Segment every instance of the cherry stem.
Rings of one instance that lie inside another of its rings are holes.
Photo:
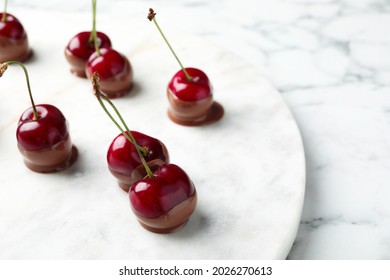
[[[39,118],[38,112],[37,112],[36,108],[31,91],[28,72],[25,66],[21,63],[17,61],[7,61],[2,64],[0,68],[0,78],[7,68],[7,65],[16,65],[20,66],[23,70],[25,75],[30,99],[32,106],[34,117],[33,119],[36,120]]]
[[[7,7],[7,2],[9,1],[5,0],[4,9],[3,15],[2,16],[1,21],[4,22],[6,21]]]
[[[89,41],[94,43],[94,45],[97,55],[99,56],[101,55],[100,52],[97,39],[96,22],[96,6],[97,1],[96,0],[92,0],[92,4],[93,18],[93,22],[92,31],[90,36]]]
[[[192,81],[193,79],[186,70],[180,61],[178,57],[171,46],[166,37],[159,26],[155,17],[156,14],[152,8],[151,9],[150,7],[148,16],[147,18],[151,21],[153,21],[163,38],[166,43],[174,56],[182,69],[188,81]]]
[[[124,120],[120,113],[114,104],[106,96],[101,93],[99,85],[99,76],[96,71],[92,76],[92,82],[94,93],[98,100],[101,106],[105,112],[121,132],[126,139],[135,146],[138,155],[147,173],[148,177],[153,178],[154,176],[144,157],[148,154],[148,150],[137,143],[133,135]],[[108,110],[104,104],[103,100],[107,102],[112,108],[117,115],[124,127],[125,127],[126,131],[121,127]]]

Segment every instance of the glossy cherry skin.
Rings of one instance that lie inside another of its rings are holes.
[[[95,47],[93,41],[90,41],[91,31],[85,31],[79,33],[72,38],[69,42],[66,48],[71,53],[75,56],[82,59],[86,62],[89,58],[95,51]],[[97,32],[97,40],[99,48],[111,48],[112,46],[111,42],[109,38],[105,33],[101,32]]]
[[[11,39],[18,40],[26,38],[26,34],[24,28],[18,19],[14,16],[8,13],[6,15],[6,20],[5,22],[1,21],[2,16],[3,18],[3,13],[0,13],[0,35],[7,37]]]
[[[159,217],[167,213],[175,207],[195,194],[195,186],[185,171],[175,164],[166,164],[159,167],[154,173],[154,177],[152,178],[147,177],[133,184],[130,189],[129,194],[131,205],[134,212],[139,216],[151,219]]]
[[[65,49],[65,56],[67,60],[71,66],[71,72],[76,75],[80,77],[85,77],[85,69],[88,60],[91,55],[95,52],[95,48],[94,43],[90,41],[91,32],[87,31],[79,33],[72,38],[69,42]],[[99,48],[111,48],[112,46],[111,42],[109,38],[106,34],[101,32],[97,32],[97,40]]]
[[[30,51],[28,45],[28,40],[27,35],[23,26],[19,20],[14,16],[8,13],[7,14],[5,22],[1,21],[3,14],[4,13],[0,13],[0,62],[4,62],[8,60],[14,60],[23,61],[29,57]]]
[[[100,81],[100,89],[106,96],[110,98],[114,98],[119,97],[129,92],[132,87],[133,77],[133,73],[131,65],[128,59],[123,55],[113,49],[100,48],[100,56],[96,52],[91,55],[89,59],[86,67],[85,72],[89,79],[96,71],[99,75]]]
[[[198,69],[194,68],[186,68],[186,70],[192,78],[191,82],[188,80],[182,70],[178,71],[173,77],[169,83],[168,87],[171,92],[179,99],[183,101],[192,102],[201,100],[212,96],[212,86],[206,74],[202,71]]]
[[[95,51],[88,60],[87,66],[86,70],[87,76],[91,76],[96,71],[99,75],[100,80],[108,79],[123,71],[125,65],[125,61],[123,56],[118,52],[113,49],[102,48],[100,51],[100,57]]]
[[[27,109],[21,116],[19,121],[16,135],[17,137],[18,144],[26,150],[31,151],[41,150],[47,148],[48,148],[65,139],[68,134],[68,125],[66,119],[59,109],[52,105],[45,104],[35,106],[39,116],[38,120],[34,120],[34,116],[32,108]]]
[[[131,143],[120,133],[112,142],[107,152],[107,161],[110,172],[118,179],[119,186],[124,190],[128,192],[131,185],[137,181],[142,179],[146,174],[146,171],[142,164],[134,145]],[[144,157],[149,166],[152,170],[156,170],[160,166],[169,162],[169,154],[164,144],[159,140],[136,131],[131,131],[137,143],[142,147],[146,148],[148,152]]]

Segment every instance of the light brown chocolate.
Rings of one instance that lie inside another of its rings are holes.
[[[139,166],[132,171],[131,176],[126,175],[118,173],[109,168],[109,170],[112,174],[118,181],[118,183],[119,187],[123,189],[124,191],[129,192],[130,187],[136,182],[142,179],[147,175],[144,167],[141,163]],[[158,167],[162,165],[167,163],[167,161],[164,161],[160,159],[156,159],[151,161],[147,162],[148,165],[152,171],[156,170]]]
[[[63,170],[67,168],[73,164],[77,158],[78,154],[77,148],[71,144],[71,140],[69,134],[64,138],[65,139],[50,147],[45,149],[34,151],[29,151],[18,145],[19,150],[24,158],[24,162],[27,167],[33,171],[40,173],[50,173],[57,172]]]
[[[76,76],[82,78],[86,78],[85,70],[87,63],[85,60],[78,57],[74,56],[72,52],[67,49],[69,48],[65,48],[65,52],[64,50],[66,60],[67,60],[71,67],[70,70],[71,73]]]
[[[168,115],[171,120],[176,123],[181,125],[188,126],[198,126],[210,124],[215,122],[221,119],[224,114],[224,110],[221,104],[214,101],[212,96],[196,101],[184,101],[180,99],[168,88],[167,91],[167,95],[170,106],[168,110]]]
[[[196,207],[197,201],[197,195],[196,190],[193,195],[184,201],[177,205],[167,213],[159,217],[151,219],[136,215],[140,224],[146,229],[152,232],[157,233],[170,233],[176,231],[185,225]]]
[[[30,50],[28,45],[28,41],[27,37],[24,38],[19,40],[11,39],[7,37],[3,36],[0,35],[0,63],[2,63],[8,61],[18,61],[22,62],[28,59],[31,55],[32,54]]]

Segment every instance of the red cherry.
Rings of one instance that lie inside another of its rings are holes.
[[[167,95],[170,106],[168,111],[168,115],[172,121],[179,124],[189,126],[195,126],[209,124],[217,121],[222,118],[224,111],[221,105],[213,100],[213,88],[206,74],[201,70],[194,68],[184,68],[192,79],[189,79],[183,70],[178,71],[171,80],[168,85],[167,91]]]
[[[125,60],[123,56],[118,52],[113,49],[101,48],[99,56],[96,52],[92,54],[88,60],[87,65],[86,72],[89,77],[96,71],[99,75],[101,81],[112,77],[124,70],[125,64]]]
[[[30,169],[36,172],[45,173],[57,172],[67,168],[77,159],[77,149],[72,145],[68,130],[68,125],[66,119],[59,109],[52,105],[47,104],[35,105],[31,91],[28,72],[26,68],[21,62],[15,61],[11,61],[0,64],[0,77],[3,76],[9,65],[17,65],[23,69],[25,76],[30,99],[32,107],[26,110],[19,119],[16,135],[19,150],[24,158],[25,165]]]
[[[28,39],[25,31],[21,23],[17,18],[10,14],[6,13],[5,21],[1,20],[4,13],[0,13],[0,62],[11,60],[15,60],[20,61],[26,60],[29,56],[30,52],[28,44]]]
[[[0,36],[2,36],[6,37],[10,39],[17,40],[25,39],[27,37],[24,28],[19,20],[14,16],[8,13],[6,15],[6,21],[4,22],[0,20]],[[0,13],[0,19],[2,18],[3,14],[4,13]]]
[[[86,65],[89,58],[95,51],[94,41],[91,42],[90,39],[91,32],[81,32],[72,38],[69,43],[65,49],[65,56],[68,62],[71,66],[71,72],[77,76],[82,78],[86,77],[85,72]],[[106,48],[111,48],[111,42],[107,35],[101,32],[97,32],[97,45]]]
[[[151,219],[152,218],[156,218],[166,214],[175,207],[195,194],[195,188],[191,180],[188,176],[179,166],[172,164],[166,164],[159,167],[154,173],[155,177],[151,178],[146,178],[137,182],[131,186],[129,194],[131,205],[134,212],[139,216]]]
[[[120,187],[127,192],[132,184],[146,176],[146,171],[142,163],[134,145],[124,137],[121,132],[112,142],[107,153],[107,161],[109,169],[114,176],[118,179]],[[152,171],[156,169],[160,166],[166,163],[169,163],[169,154],[164,144],[157,139],[136,131],[131,131],[138,145],[147,149],[147,154],[143,156]]]
[[[85,61],[85,64],[89,58],[95,51],[94,41],[90,41],[91,33],[92,32],[86,31],[79,33],[72,38],[69,42],[66,48],[72,55]],[[101,32],[97,32],[97,42],[99,48],[112,48],[111,42],[109,38],[106,34]]]
[[[194,68],[185,68],[190,76],[192,77],[192,80],[188,80],[183,70],[178,71],[173,77],[169,83],[168,87],[180,100],[187,101],[198,101],[206,98],[212,96],[212,86],[206,74],[202,71],[198,69]]]
[[[93,73],[98,73],[100,80],[100,88],[103,93],[109,98],[114,98],[119,97],[127,93],[131,90],[133,81],[133,73],[131,65],[128,59],[124,56],[118,52],[113,49],[102,48],[100,51],[100,55],[96,52],[90,56],[86,67],[85,72],[88,78],[92,77]]]
[[[212,91],[212,86],[206,74],[201,70],[194,68],[185,68],[169,43],[158,24],[156,18],[155,19],[156,14],[153,9],[150,8],[147,18],[155,24],[158,30],[174,56],[181,68],[181,70],[175,74],[169,83],[167,89],[167,94],[170,105],[168,112],[169,118],[174,122],[181,125],[190,126],[199,126],[213,123],[221,119],[224,113],[223,107],[217,102],[213,101]]]
[[[38,115],[38,119],[34,119],[34,113],[32,108],[27,109],[20,118],[16,134],[18,143],[18,148],[24,158],[25,165],[33,171],[41,173],[48,173],[57,172],[66,169],[74,163],[78,155],[77,149],[72,144],[69,134],[67,121],[61,111],[54,106],[45,104],[35,106]]]
[[[65,56],[71,66],[71,73],[79,77],[86,78],[85,69],[87,62],[89,58],[94,52],[99,53],[99,48],[111,48],[111,42],[107,35],[101,32],[97,32],[96,25],[96,8],[97,0],[92,0],[92,13],[93,17],[92,24],[92,32],[82,32],[73,37],[70,41],[65,49]]]
[[[68,127],[67,122],[61,111],[54,106],[47,104],[43,104],[35,106],[39,116],[38,120],[34,120],[33,108],[27,109],[20,118],[16,134],[19,145],[23,147],[26,150],[31,151],[44,149],[50,147],[63,140],[68,135]]]

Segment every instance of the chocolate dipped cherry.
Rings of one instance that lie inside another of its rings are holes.
[[[144,178],[135,182],[130,188],[129,195],[132,209],[143,227],[153,232],[160,233],[168,233],[176,230],[186,223],[196,206],[197,201],[197,197],[194,185],[186,173],[179,167],[173,164],[161,164],[153,173],[148,163],[148,154],[145,158],[143,149],[148,148],[154,149],[149,143],[150,140],[160,147],[160,143],[156,143],[153,138],[147,137],[145,143],[145,137],[137,132],[131,132],[113,103],[105,96],[100,91],[98,74],[94,73],[92,77],[92,81],[94,93],[103,109],[121,132],[125,140],[130,144],[134,146],[132,153],[133,157],[138,156],[139,160],[142,164],[146,174]],[[115,120],[105,106],[103,101],[108,102],[115,112],[120,120],[124,128]],[[117,144],[120,146],[126,145],[122,140]],[[130,156],[122,152],[121,156]]]
[[[23,61],[27,60],[30,56],[31,52],[29,48],[27,35],[23,26],[19,20],[14,16],[6,12],[7,5],[7,1],[5,1],[4,12],[0,14],[0,63],[10,60]]]
[[[65,49],[65,56],[71,67],[70,72],[77,76],[82,78],[86,78],[85,70],[89,57],[95,52],[95,48],[93,38],[91,42],[91,36],[92,32],[85,31],[79,33],[72,38]],[[97,32],[96,34],[99,47],[106,48],[111,48],[111,42],[108,36],[101,32]]]
[[[100,78],[100,90],[109,98],[115,98],[123,96],[131,90],[133,83],[133,73],[131,65],[128,59],[123,55],[113,49],[101,48],[91,55],[88,61],[87,66],[85,71],[88,78],[90,78],[94,72],[98,73]]]
[[[31,92],[27,70],[24,65],[16,61],[9,61],[1,65],[0,72],[1,77],[8,65],[17,64],[23,68],[26,78],[32,107],[27,109],[22,115],[19,120],[16,134],[19,151],[23,155],[25,165],[33,171],[41,173],[50,173],[60,171],[69,167],[77,159],[77,150],[72,144],[68,129],[68,124],[66,119],[59,109],[52,105],[46,104],[35,105]]]
[[[75,35],[69,42],[65,49],[65,56],[67,60],[71,67],[70,72],[77,76],[82,78],[86,78],[85,69],[89,58],[96,50],[96,48],[111,48],[111,42],[108,36],[104,33],[96,31],[96,0],[92,1],[93,20],[92,31],[87,31],[81,32]]]
[[[167,89],[167,95],[170,106],[168,110],[168,115],[172,121],[178,124],[188,126],[195,126],[204,125],[216,122],[222,118],[224,113],[224,110],[221,104],[213,100],[213,88],[206,74],[201,70],[194,68],[184,68],[173,49],[166,38],[158,24],[155,17],[156,13],[151,9],[149,9],[148,20],[153,21],[181,68],[173,77],[169,83]]]
[[[161,166],[153,173],[153,177],[147,177],[133,184],[130,189],[129,194],[131,206],[139,221],[142,226],[150,231],[157,233],[167,233],[175,231],[185,224],[195,209],[197,202],[197,194],[193,183],[185,171],[178,166],[173,164],[166,164]]]
[[[121,132],[112,142],[107,153],[107,160],[109,171],[117,178],[119,186],[125,191],[128,192],[131,185],[137,181],[145,177],[147,173],[141,161],[134,144],[128,141]],[[141,152],[151,170],[154,171],[160,166],[169,162],[169,155],[166,146],[161,141],[157,139],[136,131],[131,131],[131,133],[140,147]]]
[[[183,69],[178,71],[173,77],[169,83],[167,89],[167,94],[170,105],[168,112],[170,119],[179,124],[189,126],[203,125],[215,122],[222,118],[224,111],[222,106],[217,102],[213,101],[213,88],[206,74],[201,70],[194,68],[185,68],[185,70],[192,79],[188,79]]]

